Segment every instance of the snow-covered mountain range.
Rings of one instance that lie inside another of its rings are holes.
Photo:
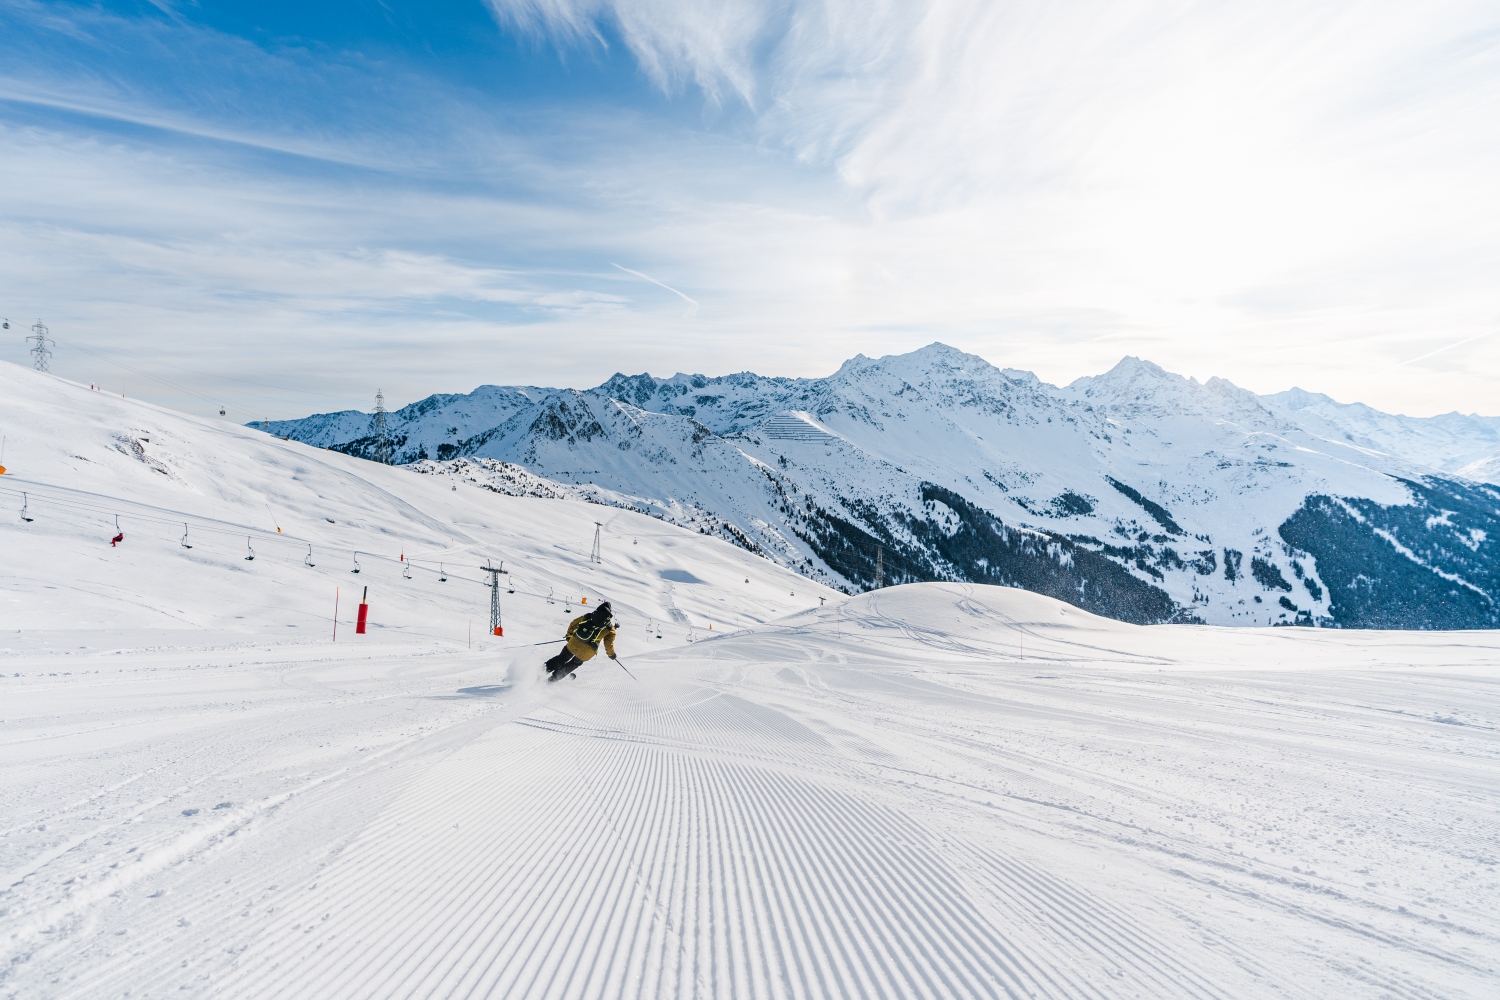
[[[574,496],[641,511],[712,534],[848,592],[901,582],[949,579],[1024,587],[1121,620],[1417,628],[1487,628],[1499,626],[1500,416],[1398,417],[1299,390],[1261,397],[1216,377],[1203,384],[1135,358],[1061,388],[937,343],[907,355],[852,359],[823,379],[618,375],[593,390],[484,386],[469,394],[435,395],[388,414],[386,443],[395,461],[427,475],[452,476],[513,495]],[[370,414],[346,411],[253,425],[274,434],[366,458],[382,453]]]

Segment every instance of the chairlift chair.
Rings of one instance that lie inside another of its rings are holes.
[[[403,560],[403,578],[408,580],[413,579],[410,570],[410,563]]]
[[[351,571],[351,573],[358,574],[361,570],[359,565],[356,551],[353,555],[354,567]]]
[[[309,567],[314,567],[315,565],[312,559],[312,545],[309,543],[309,549],[304,561],[305,565]]]
[[[245,557],[245,561],[253,561],[255,558],[255,554],[251,545],[251,541],[250,536],[247,536],[247,556]]]
[[[32,522],[34,519],[27,514],[29,504],[29,500],[26,493],[23,491],[23,507],[20,513],[20,517],[23,522]]]
[[[183,535],[180,543],[182,548],[189,549],[193,547],[188,540],[189,535],[188,525],[185,521],[184,526],[184,535]]]
[[[440,561],[440,573],[439,582],[446,582],[447,578],[443,567],[443,563]]]

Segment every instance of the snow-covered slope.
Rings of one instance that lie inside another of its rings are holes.
[[[1472,467],[1475,463],[1500,457],[1500,418],[1453,412],[1428,418],[1417,418],[1383,413],[1362,404],[1340,404],[1325,395],[1294,389],[1265,397],[1268,404],[1310,432],[1405,458],[1435,469],[1476,478]],[[1496,482],[1500,479],[1490,478],[1482,481]]]
[[[492,459],[463,460],[450,475],[416,475],[0,366],[0,421],[8,439],[0,539],[0,991],[5,1000],[130,998],[727,997],[1492,997],[1500,987],[1494,860],[1500,643],[1495,632],[1416,633],[1127,625],[1020,589],[925,582],[846,598],[726,542],[622,507],[629,498],[551,481]],[[626,672],[596,660],[559,686],[539,682],[547,645],[585,596],[616,603]],[[485,636],[489,599],[477,566],[504,559],[504,637]],[[827,412],[785,433],[843,435],[858,428]],[[354,636],[352,595],[369,585],[372,629]],[[343,592],[336,643],[330,620],[335,586]],[[596,523],[602,521],[600,562],[589,559]]]
[[[7,472],[0,480],[0,495],[9,511],[4,598],[25,607],[28,628],[138,627],[148,629],[306,630],[319,638],[330,629],[336,586],[345,628],[365,585],[371,588],[372,619],[379,629],[442,635],[466,643],[471,618],[480,637],[488,626],[489,594],[478,566],[491,560],[508,571],[501,609],[528,635],[528,607],[551,627],[584,598],[610,598],[628,629],[664,626],[664,642],[685,640],[688,630],[774,618],[835,593],[731,545],[636,513],[595,505],[512,498],[371,463],[215,421],[197,419],[8,365],[0,367],[0,415],[8,432]],[[735,590],[720,592],[673,580],[689,550],[698,577]],[[601,522],[601,561],[590,562],[596,521]]]
[[[1134,623],[1195,620],[1224,624],[1320,623],[1368,627],[1448,628],[1498,625],[1500,490],[1438,469],[1489,447],[1490,418],[1390,418],[1290,394],[1262,398],[1217,378],[1201,384],[1130,357],[1107,373],[1060,389],[938,344],[905,356],[852,359],[827,379],[617,376],[593,391],[479,389],[474,396],[431,397],[390,416],[393,452],[425,474],[452,476],[516,493],[517,466],[539,496],[572,490],[717,535],[848,592],[892,582],[947,579],[1020,586]],[[376,448],[367,423],[341,442],[326,435],[330,417],[270,424],[270,431],[368,457]],[[1351,412],[1365,422],[1359,435],[1336,430]],[[487,471],[455,458],[492,459]],[[503,398],[486,422],[481,403]],[[1416,460],[1431,443],[1433,460]]]

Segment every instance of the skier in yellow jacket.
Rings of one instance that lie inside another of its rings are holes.
[[[557,681],[569,676],[583,663],[593,658],[602,644],[606,654],[611,660],[616,658],[614,643],[616,631],[612,618],[612,608],[608,602],[603,602],[592,612],[574,619],[569,625],[564,649],[545,663],[551,681]]]

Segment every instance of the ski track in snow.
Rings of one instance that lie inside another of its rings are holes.
[[[439,663],[370,685],[371,656],[285,664],[261,711],[198,740],[161,735],[150,751],[161,760],[33,818],[84,829],[11,875],[3,997],[1216,997],[1283,996],[1485,997],[1497,983],[1493,812],[1496,753],[1494,666],[1462,657],[1440,670],[1303,665],[1205,673],[1177,656],[1206,642],[1329,647],[1328,634],[1227,633],[1209,628],[1057,628],[1020,592],[924,584],[632,661],[639,685],[602,663],[558,687],[537,684],[528,663],[508,682],[460,687]],[[104,863],[125,853],[100,841],[180,810],[198,787],[256,775],[282,790],[156,840],[114,876]],[[1418,707],[1460,694],[1483,724],[1450,724]],[[125,800],[159,771],[178,777],[137,806]],[[1404,636],[1412,648],[1453,649],[1454,636]],[[345,723],[319,732],[333,690]],[[62,744],[45,757],[52,769],[80,765]],[[1006,647],[1017,629],[1029,634],[1028,661]],[[338,741],[323,758],[287,743]],[[1383,871],[1366,887],[1356,870],[1372,863]],[[382,718],[423,717],[379,733]],[[90,891],[59,885],[93,872]],[[1332,834],[1363,840],[1331,851]],[[276,743],[291,761],[270,769]],[[1305,857],[1320,875],[1292,870]]]
[[[1500,995],[1500,636],[1484,632],[1419,633],[1122,625],[1022,591],[953,584],[899,586],[848,600],[730,546],[632,513],[609,517],[601,563],[588,560],[597,506],[496,496],[45,381],[16,382],[17,405],[58,440],[13,437],[14,461],[36,483],[31,522],[0,518],[10,568],[0,583],[0,991],[3,1000],[122,998],[633,997],[1485,998]],[[601,658],[558,685],[542,683],[540,664],[583,595],[614,601],[631,678]],[[486,636],[489,593],[462,570],[503,556],[517,590],[503,592],[506,637]],[[164,477],[114,447],[119,427],[149,426],[178,478]],[[354,605],[370,586],[371,634],[352,636]],[[334,587],[344,587],[338,644],[328,634]],[[274,496],[286,537],[267,529],[263,498]],[[108,547],[116,506],[129,530],[123,547]],[[196,548],[181,549],[179,521],[190,521]],[[258,560],[245,563],[243,534],[254,534]]]
[[[1404,649],[1372,666],[1359,637],[1115,625],[1016,591],[922,584],[631,661],[640,683],[599,663],[560,687],[538,684],[526,662],[492,684],[456,687],[474,668],[426,664],[420,682],[396,668],[398,654],[286,664],[275,687],[297,695],[215,735],[216,757],[194,743],[161,769],[198,775],[36,857],[8,893],[6,996],[439,997],[1483,997],[1496,986],[1500,931],[1494,916],[1496,644],[1483,634],[1401,636],[1406,650],[1428,650],[1433,667],[1403,667]],[[239,779],[273,770],[281,791],[143,849],[138,873],[109,877],[102,838],[189,801],[192,786]],[[73,795],[44,818],[59,824],[151,779],[139,769],[90,796]],[[341,690],[337,744],[318,761],[287,742],[332,740],[313,720]],[[1238,636],[1239,668],[1199,670],[1191,651]],[[1455,724],[1421,707],[1461,698],[1477,724]],[[1302,650],[1275,669],[1246,669],[1264,654],[1255,646]],[[60,890],[61,875],[103,870],[89,894]],[[1005,647],[1014,631],[1028,634],[1027,660]],[[420,716],[383,731],[379,719]]]

